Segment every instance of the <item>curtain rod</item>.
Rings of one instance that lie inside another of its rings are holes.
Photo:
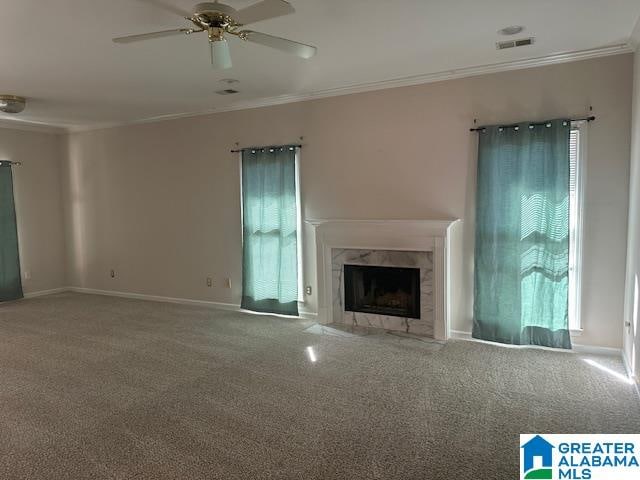
[[[0,160],[0,165],[8,163],[11,166],[20,166],[23,164],[20,162],[14,162],[7,160]]]
[[[585,121],[590,122],[596,119],[595,115],[582,118],[571,119],[567,119],[572,122]],[[469,131],[474,132],[486,130],[488,127],[484,126],[484,127],[471,128]],[[498,128],[508,128],[517,126],[520,124],[512,124],[508,125],[499,125]],[[533,122],[528,125],[533,126],[544,125],[549,122]]]

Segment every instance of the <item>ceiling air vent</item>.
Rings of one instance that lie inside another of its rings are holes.
[[[532,45],[535,39],[532,37],[528,38],[513,40],[497,42],[495,47],[499,50],[530,45]]]
[[[239,91],[232,89],[224,89],[222,90],[217,91],[214,93],[221,95],[230,95],[234,94],[239,93]]]

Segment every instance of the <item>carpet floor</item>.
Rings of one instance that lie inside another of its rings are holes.
[[[640,402],[633,387],[614,374],[624,373],[619,359],[531,349],[515,349],[464,341],[451,341],[445,345],[387,334],[343,336],[326,335],[307,321],[220,311],[206,308],[68,293],[0,305],[0,479],[348,479],[518,479],[519,433],[640,433]]]

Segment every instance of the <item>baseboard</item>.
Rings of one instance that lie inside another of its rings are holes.
[[[318,314],[314,312],[300,310],[299,313],[299,317],[304,319],[316,321],[318,317]]]
[[[78,293],[99,295],[141,300],[188,305],[203,306],[211,307],[224,310],[233,311],[240,311],[240,305],[209,301],[161,296],[145,294],[96,289],[77,287],[69,287],[68,291]]]
[[[69,291],[71,289],[68,287],[62,287],[58,288],[39,291],[24,293],[23,298],[28,299],[40,297],[50,295],[62,293]]]
[[[577,353],[616,356],[620,356],[624,357],[621,349],[617,348],[599,346],[583,345],[573,343],[571,351]],[[529,348],[532,346],[522,345],[509,345],[497,344],[493,342],[488,342],[473,338],[471,332],[452,330],[450,333],[450,338],[472,341],[483,343],[488,343],[496,345],[501,345],[510,348]],[[546,347],[535,347],[538,348],[548,348]],[[557,349],[550,349],[553,350],[561,351]]]
[[[578,353],[600,355],[619,356],[623,358],[622,349],[618,348],[597,346],[576,344],[571,345],[574,352]]]
[[[467,332],[455,330],[451,330],[450,333],[450,338],[466,340],[473,340],[471,332]]]
[[[243,310],[239,304],[233,304],[209,301],[171,297],[144,294],[105,290],[76,287],[70,287],[65,290],[78,293],[99,295],[141,300],[188,305],[202,306],[230,311],[247,313],[251,314],[256,313],[247,310]],[[315,320],[317,316],[315,312],[300,311],[299,318]]]

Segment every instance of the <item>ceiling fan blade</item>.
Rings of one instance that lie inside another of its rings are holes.
[[[239,33],[248,41],[259,44],[279,50],[283,52],[293,54],[305,59],[309,59],[315,55],[317,51],[316,47],[304,44],[290,40],[254,31],[244,31]]]
[[[286,1],[282,0],[263,0],[237,12],[236,19],[240,25],[244,25],[295,13],[293,6]]]
[[[127,36],[113,38],[112,40],[114,43],[125,44],[140,41],[171,36],[181,34],[185,34],[192,33],[193,29],[181,28],[180,29],[176,29],[159,31],[142,34],[131,35]]]
[[[211,59],[213,67],[219,69],[228,69],[232,67],[232,63],[231,59],[230,50],[227,41],[223,39],[211,42],[210,43],[211,55]]]
[[[170,0],[136,0],[142,3],[146,3],[152,6],[183,17],[187,17],[192,16],[190,12],[182,9],[171,4]]]

